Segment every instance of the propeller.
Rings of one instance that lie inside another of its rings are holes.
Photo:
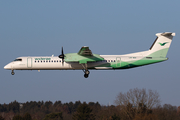
[[[57,56],[62,59],[62,64],[64,67],[64,58],[65,56],[63,51],[63,47],[62,46],[61,55]]]

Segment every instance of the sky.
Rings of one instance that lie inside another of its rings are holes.
[[[107,0],[38,0],[40,1],[32,0],[27,1],[21,0],[15,0],[0,1],[0,2],[0,56],[1,60],[0,65],[0,104],[9,103],[15,101],[23,103],[30,101],[62,101],[62,103],[79,101],[84,102],[98,102],[102,105],[113,105],[116,98],[119,92],[126,92],[132,89],[137,88],[149,90],[150,89],[158,92],[161,100],[161,104],[168,104],[180,106],[180,98],[179,94],[180,88],[179,70],[180,66],[179,46],[180,18],[179,14],[180,8],[180,0],[153,0],[149,1],[139,0],[137,1]],[[148,50],[156,38],[155,34],[161,32],[175,32],[176,35],[173,40],[167,56],[170,60],[146,66],[124,70],[90,70],[89,78],[85,79],[84,74],[82,70],[52,70],[42,71],[19,71],[15,70],[15,74],[13,77],[10,70],[4,70],[4,66],[18,57],[25,56],[49,56],[53,55],[58,56],[61,52],[62,45],[65,53],[75,53],[79,51],[82,46],[89,46],[93,53],[103,55],[118,55]]]

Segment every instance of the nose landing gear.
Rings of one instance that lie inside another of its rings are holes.
[[[15,74],[13,69],[11,73],[13,76]]]

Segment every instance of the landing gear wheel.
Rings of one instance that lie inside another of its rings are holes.
[[[87,78],[88,78],[89,74],[84,74],[84,77]]]
[[[14,75],[15,74],[13,70],[12,70],[11,74]]]

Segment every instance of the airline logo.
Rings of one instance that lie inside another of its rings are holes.
[[[35,60],[51,60],[51,58],[35,58]]]
[[[163,43],[158,43],[162,46],[163,46],[169,42],[165,42]]]

